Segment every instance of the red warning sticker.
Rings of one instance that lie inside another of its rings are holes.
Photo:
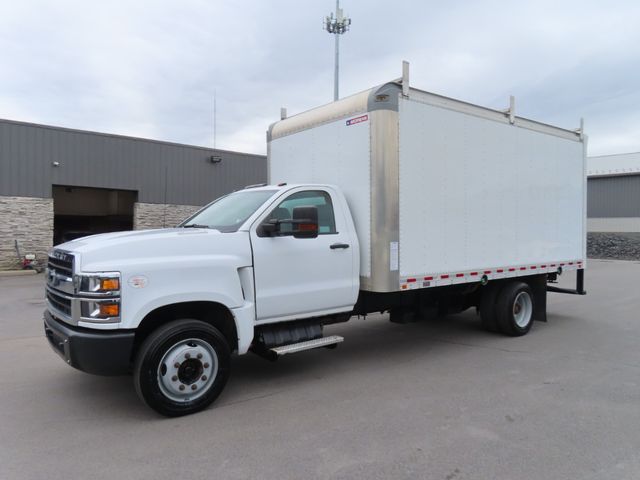
[[[349,126],[364,122],[366,122],[368,119],[368,115],[364,115],[350,119],[346,121],[346,125]]]

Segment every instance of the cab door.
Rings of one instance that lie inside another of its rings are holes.
[[[251,239],[253,251],[256,299],[256,315],[258,321],[273,321],[307,317],[351,310],[356,301],[357,289],[353,287],[359,273],[353,271],[353,256],[357,249],[354,245],[342,209],[333,207],[338,203],[333,192],[328,188],[294,189],[254,224],[251,230]],[[259,225],[272,219],[283,220],[292,218],[294,208],[301,206],[315,206],[318,211],[318,236],[314,238],[295,238],[285,224],[281,224],[282,230],[279,236],[266,236],[258,229]]]

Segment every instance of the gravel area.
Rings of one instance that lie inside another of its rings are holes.
[[[593,232],[587,234],[587,254],[589,258],[627,260],[640,260],[640,233],[609,233]]]

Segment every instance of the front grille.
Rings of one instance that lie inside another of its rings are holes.
[[[59,250],[55,250],[49,254],[48,261],[48,266],[49,270],[53,271],[59,274],[64,275],[68,277],[72,277],[73,273],[73,262],[74,258],[73,255],[67,253]]]
[[[59,295],[48,289],[46,293],[47,299],[53,308],[71,317],[71,300]]]

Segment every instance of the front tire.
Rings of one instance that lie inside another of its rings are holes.
[[[230,372],[230,349],[227,341],[220,331],[211,325],[198,320],[183,319],[174,321],[162,326],[148,336],[138,350],[134,366],[134,383],[138,396],[150,407],[162,415],[173,417],[194,413],[207,407],[220,395],[228,379]]]
[[[524,282],[515,281],[506,284],[499,292],[496,304],[496,311],[497,323],[500,331],[506,335],[513,336],[521,336],[527,334],[531,328],[534,320],[534,297],[531,288]]]

